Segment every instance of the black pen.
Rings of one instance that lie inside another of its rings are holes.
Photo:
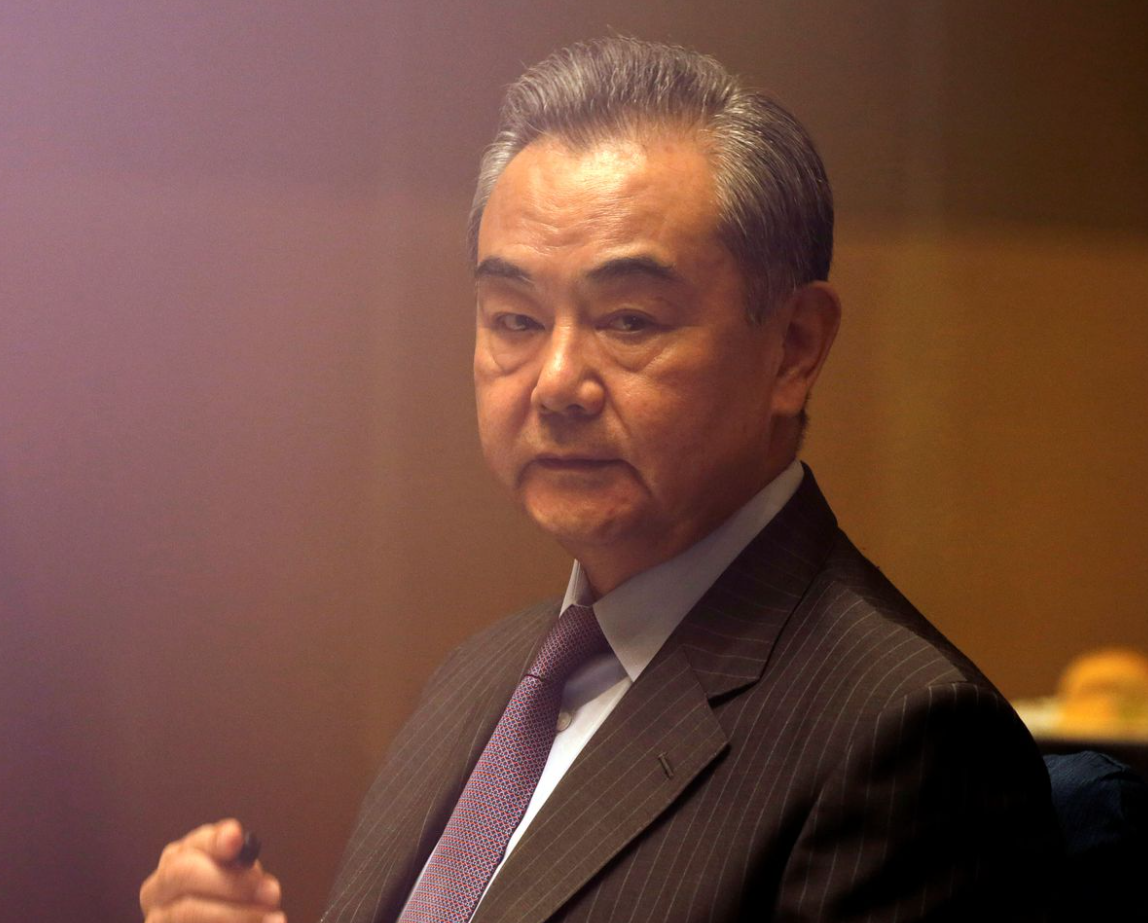
[[[241,848],[231,864],[239,868],[250,868],[257,861],[261,848],[261,841],[252,831],[245,831]]]

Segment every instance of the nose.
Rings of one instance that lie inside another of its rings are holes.
[[[554,326],[548,340],[532,395],[532,403],[540,412],[573,416],[594,416],[601,412],[604,402],[605,392],[597,367],[592,339],[575,324]]]

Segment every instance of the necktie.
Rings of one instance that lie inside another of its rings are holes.
[[[531,667],[519,683],[471,775],[435,849],[401,917],[399,923],[465,923],[469,920],[527,807],[546,762],[554,737],[563,687],[567,678],[591,657],[609,649],[591,607],[569,606],[548,633]]]

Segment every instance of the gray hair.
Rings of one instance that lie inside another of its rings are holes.
[[[741,266],[746,288],[749,319],[760,322],[771,306],[803,283],[827,279],[832,255],[833,201],[824,166],[808,134],[792,114],[763,93],[744,89],[715,59],[682,48],[624,37],[608,37],[561,49],[525,72],[505,93],[496,139],[484,154],[468,226],[468,244],[472,259],[476,257],[479,225],[493,187],[510,160],[537,138],[554,137],[578,151],[618,137],[632,137],[643,131],[666,129],[696,134],[713,164],[719,209],[718,237]]]

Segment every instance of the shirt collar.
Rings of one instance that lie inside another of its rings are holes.
[[[604,634],[631,681],[636,680],[687,613],[748,544],[774,517],[799,488],[805,471],[796,459],[787,468],[714,531],[677,556],[636,575],[596,601],[592,600],[590,586],[579,562],[575,560],[562,607],[562,612],[571,604],[592,605]]]

